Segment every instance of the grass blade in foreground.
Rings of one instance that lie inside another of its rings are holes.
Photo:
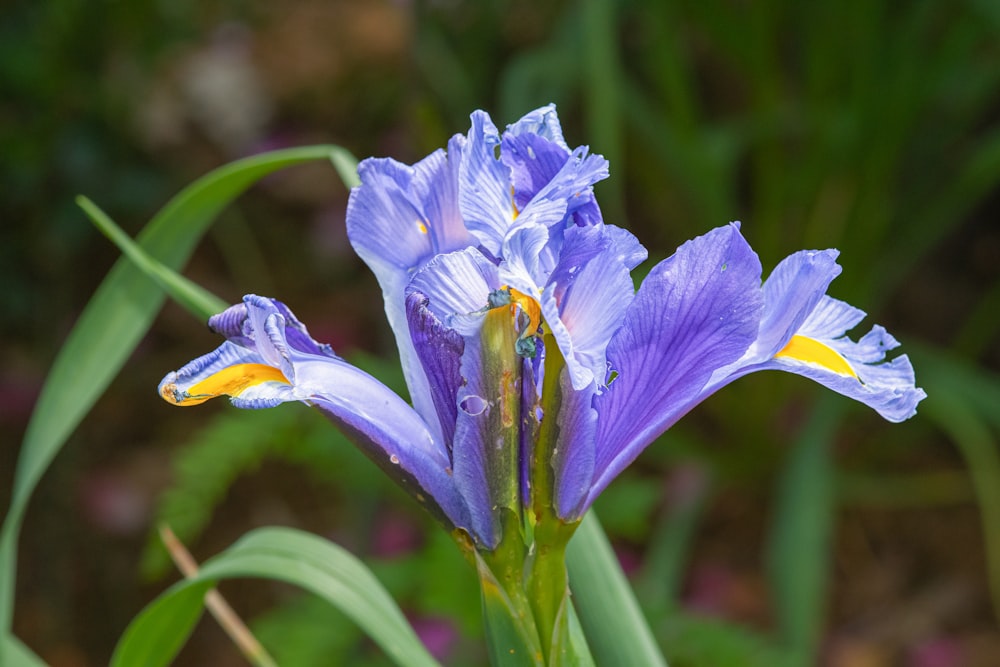
[[[17,538],[30,495],[50,462],[120,369],[150,325],[165,297],[158,286],[145,278],[126,257],[117,262],[86,307],[56,359],[36,405],[20,453],[9,510],[0,533],[0,663],[7,664],[17,653],[18,646],[6,640],[12,624]],[[187,260],[198,240],[217,215],[229,203],[259,179],[282,168],[314,160],[327,159],[344,149],[333,146],[317,146],[266,153],[232,163],[213,171],[180,192],[152,219],[138,239],[141,246],[166,267],[177,268]]]
[[[200,614],[203,594],[219,579],[249,577],[277,580],[299,586],[327,600],[356,622],[369,637],[397,664],[407,667],[438,667],[437,663],[420,641],[391,597],[364,564],[344,549],[319,537],[289,528],[264,528],[249,533],[223,553],[206,562],[196,577],[178,583],[149,605],[127,630],[117,648],[111,663],[113,667],[159,667],[168,665],[186,639]]]
[[[578,616],[596,664],[603,665],[617,665],[666,667],[667,663],[659,649],[639,606],[595,514],[592,510],[585,517],[568,545],[567,558],[571,588]]]

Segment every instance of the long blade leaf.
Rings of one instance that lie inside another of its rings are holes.
[[[584,519],[568,545],[567,563],[575,606],[596,664],[663,667],[667,664],[641,611],[629,584],[595,514],[592,510]]]
[[[118,260],[86,307],[56,358],[36,405],[19,456],[11,502],[0,535],[0,638],[10,632],[12,622],[17,538],[30,495],[57,452],[115,376],[150,325],[165,298],[158,285],[143,276],[128,258]],[[336,146],[315,146],[266,153],[229,164],[210,173],[181,191],[158,213],[139,236],[139,245],[166,267],[178,268],[187,260],[203,233],[222,209],[259,179],[280,169],[313,160],[330,159],[332,154],[345,152]],[[6,664],[13,650],[8,642],[0,642],[0,663]]]
[[[439,664],[427,651],[389,594],[364,564],[346,550],[317,536],[290,528],[262,528],[249,533],[224,552],[207,562],[196,577],[179,582],[150,604],[132,623],[119,643],[112,660],[112,667],[161,667],[169,664],[189,634],[201,612],[200,600],[204,592],[218,580],[241,577],[261,578],[281,581],[298,586],[328,601],[350,618],[397,664],[409,667],[435,667]],[[197,607],[190,602],[193,596],[198,602]]]
[[[812,664],[815,660],[825,607],[835,506],[833,483],[835,473],[831,451],[844,403],[833,396],[825,396],[818,404],[810,420],[803,429],[779,481],[777,512],[769,539],[768,563],[781,641],[790,650],[794,664]]]

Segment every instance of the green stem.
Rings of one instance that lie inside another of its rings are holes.
[[[578,523],[567,524],[558,517],[554,509],[555,487],[555,475],[552,464],[558,442],[559,430],[558,420],[562,399],[561,379],[565,366],[565,361],[554,338],[548,334],[544,338],[545,345],[544,380],[541,401],[543,416],[532,452],[530,466],[532,519],[534,523],[533,544],[525,572],[525,585],[546,660],[550,664],[557,664],[569,649],[568,612],[565,608],[569,603],[568,578],[565,561],[566,546]]]

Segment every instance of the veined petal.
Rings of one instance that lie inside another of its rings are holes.
[[[472,125],[465,143],[459,177],[459,206],[467,228],[483,247],[495,256],[499,256],[501,246],[508,229],[518,214],[513,199],[510,169],[496,157],[496,148],[501,141],[496,127],[484,111],[476,111],[471,115]]]
[[[425,220],[435,253],[440,254],[475,245],[472,236],[466,228],[459,206],[458,184],[461,161],[465,143],[465,136],[455,134],[448,143],[447,154],[440,151],[436,151],[414,165],[415,175],[412,186],[417,197],[422,203]]]
[[[563,290],[557,285],[543,293],[541,304],[544,318],[566,359],[566,369],[576,390],[583,390],[594,382],[601,386],[605,383],[607,371],[607,347],[613,335],[621,325],[635,292],[628,268],[616,260],[614,248],[609,248],[589,261],[569,279],[569,287]],[[557,305],[554,294],[560,294]]]
[[[829,285],[841,272],[841,267],[835,262],[839,251],[833,250],[819,251],[801,251],[791,255],[777,265],[763,285],[764,309],[758,338],[753,349],[764,358],[769,358],[788,343],[793,333],[798,331],[823,297]]]
[[[408,272],[421,265],[432,256],[435,251],[429,231],[430,224],[414,189],[415,168],[387,158],[369,158],[359,164],[358,169],[361,185],[352,189],[348,205],[346,223],[349,238],[354,249],[383,283],[383,275],[390,272]],[[441,155],[433,155],[425,160],[443,161],[443,151],[438,151]]]
[[[501,139],[501,159],[510,168],[515,204],[522,211],[536,194],[544,188],[562,169],[571,154],[567,149],[539,135],[529,133],[513,134],[508,131]]]
[[[363,451],[418,500],[450,526],[468,528],[468,512],[451,476],[449,452],[416,412],[397,395],[374,378],[332,354],[328,347],[313,342],[302,325],[291,315],[292,325],[288,326],[284,313],[291,313],[279,302],[251,295],[240,304],[212,319],[215,326],[234,336],[215,351],[196,360],[176,372],[168,374],[160,384],[160,395],[174,404],[197,404],[214,396],[229,395],[238,408],[266,408],[288,401],[300,401],[318,408],[345,431]]]
[[[718,228],[681,246],[674,255],[655,266],[640,288],[628,310],[624,322],[607,347],[607,356],[615,377],[605,392],[594,400],[598,415],[595,478],[587,504],[656,437],[698,402],[713,371],[740,358],[756,337],[762,305],[759,260],[734,225]]]
[[[407,298],[407,315],[414,347],[428,379],[432,398],[441,426],[445,444],[450,448],[453,442],[457,415],[457,393],[463,382],[460,369],[465,344],[461,335],[453,329],[445,327],[428,307],[429,299],[419,292],[411,292]]]
[[[550,236],[548,228],[543,224],[526,224],[517,228],[504,240],[503,251],[504,259],[498,268],[498,278],[502,284],[513,288],[537,301],[540,297],[541,286],[545,284],[543,257],[546,253],[546,246],[549,242]]]
[[[530,207],[532,202],[547,200],[561,200],[567,202],[567,212],[571,213],[593,200],[592,185],[608,177],[608,162],[603,156],[588,153],[587,147],[582,146],[575,149],[559,171],[537,192],[525,208]]]
[[[375,274],[383,291],[386,315],[395,336],[408,388],[415,408],[439,438],[443,437],[434,407],[430,399],[431,392],[413,347],[405,310],[405,287],[413,273],[437,254],[467,247],[472,240],[461,219],[458,201],[458,173],[464,142],[460,136],[449,142],[449,153],[436,151],[412,167],[387,159],[368,159],[359,164],[360,186],[352,190],[347,213],[348,234],[354,248]]]
[[[428,308],[446,327],[465,329],[459,324],[465,316],[472,316],[475,321],[481,319],[481,311],[487,305],[489,294],[500,287],[496,267],[477,250],[469,248],[464,250],[437,256],[422,269],[416,273],[407,288],[407,294],[420,293],[428,299]]]
[[[520,119],[507,127],[505,134],[509,134],[515,136],[525,134],[536,134],[552,142],[562,149],[567,155],[571,151],[564,139],[555,104],[548,104],[526,114]]]
[[[877,326],[856,342],[844,335],[847,329],[856,325],[864,316],[863,312],[843,302],[824,295],[802,325],[790,338],[786,345],[771,358],[733,370],[720,385],[757,370],[782,370],[808,377],[839,393],[869,405],[888,421],[899,422],[915,415],[917,403],[927,395],[916,385],[912,366],[905,354],[885,363],[886,352],[898,346],[898,342],[884,328]]]
[[[595,436],[598,415],[592,404],[597,389],[594,383],[582,390],[575,389],[568,373],[564,371],[560,378],[562,401],[558,417],[559,430],[552,462],[555,481],[555,508],[559,518],[571,523],[582,516],[587,506],[585,502],[594,477],[596,457]]]

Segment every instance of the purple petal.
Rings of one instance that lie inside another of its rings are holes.
[[[464,340],[457,332],[442,325],[440,321],[427,307],[428,299],[423,295],[414,291],[407,298],[407,313],[411,335],[417,355],[424,369],[442,430],[445,444],[450,448],[453,442],[457,415],[457,392],[463,381],[460,371],[461,360],[464,349]]]
[[[433,255],[434,249],[428,221],[414,184],[417,169],[387,158],[369,158],[360,163],[358,169],[361,185],[352,190],[348,205],[346,222],[349,239],[356,252],[372,269],[382,283],[386,278],[385,274],[396,271],[407,271],[419,266]],[[431,163],[444,161],[442,150],[424,160],[431,161],[421,173],[425,178],[432,168]]]
[[[503,135],[501,146],[501,159],[510,169],[516,204],[519,209],[524,209],[532,198],[548,184],[561,171],[571,153],[563,147],[537,134],[526,133],[514,134],[508,132]]]
[[[407,288],[408,293],[420,293],[428,299],[428,309],[446,326],[452,327],[456,318],[476,313],[486,306],[490,292],[499,288],[497,268],[476,249],[469,249],[437,256],[422,269],[416,273]]]
[[[835,262],[839,251],[833,250],[819,251],[800,251],[789,256],[774,269],[763,285],[764,309],[759,333],[755,348],[762,358],[769,358],[787,344],[791,337],[801,326],[823,296],[832,280],[840,274],[842,268]]]
[[[459,205],[467,228],[480,244],[495,256],[499,256],[502,241],[517,214],[511,192],[511,178],[510,169],[498,159],[495,150],[500,141],[499,133],[487,114],[482,111],[476,111],[471,115],[472,125],[464,148],[459,177]]]
[[[595,468],[595,434],[597,423],[597,412],[591,407],[596,388],[594,384],[582,390],[574,389],[569,374],[564,371],[560,379],[563,400],[558,417],[559,430],[552,464],[555,475],[555,508],[559,517],[568,522],[574,521],[582,516],[586,508],[584,504],[593,481]]]
[[[843,302],[824,295],[793,336],[810,347],[799,349],[818,350],[820,354],[809,355],[783,349],[775,357],[755,363],[739,364],[717,383],[717,387],[756,370],[782,370],[807,377],[835,391],[870,406],[888,421],[899,422],[914,416],[917,405],[927,394],[916,386],[913,368],[905,354],[885,363],[886,352],[898,346],[898,342],[884,328],[877,326],[856,342],[844,335],[846,329],[855,326],[865,313]]]
[[[451,476],[449,451],[414,410],[396,394],[374,378],[333,355],[328,348],[311,340],[305,329],[284,306],[273,300],[249,295],[240,307],[231,308],[213,319],[213,325],[233,337],[215,351],[166,376],[160,386],[160,394],[173,403],[198,403],[210,397],[201,388],[211,389],[213,395],[230,394],[234,406],[253,409],[273,406],[286,401],[298,401],[315,406],[344,430],[365,453],[417,499],[451,526],[469,527],[468,512]],[[289,333],[296,339],[295,345],[290,344]],[[243,312],[243,321],[237,322],[238,313]]]
[[[527,113],[520,119],[507,127],[505,133],[516,136],[523,134],[536,134],[554,143],[563,150],[565,154],[569,154],[570,150],[564,139],[555,105],[550,104]]]
[[[609,247],[603,253],[593,258],[569,279],[571,285],[565,290],[548,290],[542,296],[541,304],[545,320],[563,352],[574,388],[580,390],[595,382],[603,386],[607,370],[607,347],[614,333],[620,328],[635,291],[628,268],[615,259],[613,248]],[[561,293],[560,300],[557,308],[554,294]]]
[[[655,266],[638,291],[623,324],[608,346],[607,355],[616,378],[594,402],[598,413],[596,476],[587,504],[654,439],[703,398],[702,391],[714,370],[739,359],[756,337],[762,304],[759,260],[734,225],[718,228],[681,246],[673,256]]]

